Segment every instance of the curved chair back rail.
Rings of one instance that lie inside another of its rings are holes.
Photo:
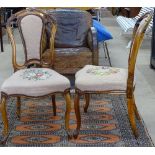
[[[139,49],[141,45],[146,31],[152,19],[153,12],[149,12],[151,13],[147,13],[143,15],[138,19],[136,23],[133,31],[133,35],[132,38],[133,38],[130,50],[128,62],[128,76],[127,89],[128,93],[126,93],[130,96],[131,96],[133,91],[130,90],[133,89],[134,89],[134,74],[136,62]]]

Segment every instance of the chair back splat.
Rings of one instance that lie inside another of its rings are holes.
[[[13,55],[12,56],[13,66],[15,71],[21,69],[28,67],[31,65],[35,65],[39,67],[49,67],[53,66],[54,60],[54,40],[56,29],[55,23],[56,25],[56,23],[54,19],[49,16],[48,16],[43,12],[39,10],[30,9],[26,9],[19,12],[15,14],[8,19],[7,26],[7,30],[12,46]],[[13,29],[11,25],[13,21],[16,21],[17,27],[19,31],[22,41],[24,49],[25,55],[25,63],[22,65],[18,64],[16,60],[16,43],[13,34]],[[43,61],[42,57],[42,53],[46,50],[46,46],[44,48],[42,43],[45,36],[46,30],[49,26],[50,24],[50,35],[51,33],[50,40],[50,52],[49,56],[51,57],[50,62],[47,62]]]

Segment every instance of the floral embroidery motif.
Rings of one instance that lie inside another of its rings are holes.
[[[26,79],[35,81],[42,80],[47,80],[48,79],[53,75],[51,74],[47,71],[42,69],[30,69],[25,71],[23,71],[25,72],[21,75],[23,79]]]
[[[113,68],[101,66],[102,67],[94,67],[87,70],[86,72],[90,74],[102,76],[114,74],[119,72],[119,69],[117,68]]]

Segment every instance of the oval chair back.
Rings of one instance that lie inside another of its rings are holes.
[[[11,42],[13,54],[12,57],[13,66],[15,71],[28,67],[32,65],[37,65],[34,67],[49,67],[53,66],[54,62],[54,39],[56,31],[56,23],[55,19],[49,16],[43,12],[39,10],[33,9],[27,9],[19,12],[13,15],[8,19],[7,24],[7,31]],[[16,51],[16,44],[13,32],[12,22],[16,23],[16,25],[19,31],[22,40],[23,48],[24,46],[25,61],[22,65],[17,63],[16,56],[17,58]],[[42,56],[43,52],[48,48],[50,49],[48,57],[49,56],[51,57],[48,62],[43,61]],[[50,31],[51,36],[49,38],[50,38],[49,40],[46,36],[46,31]],[[50,43],[50,47],[46,47],[46,43],[47,39],[48,39]],[[50,24],[50,30],[48,29],[49,27]]]

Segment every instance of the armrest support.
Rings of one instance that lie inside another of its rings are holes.
[[[93,27],[92,26],[89,30],[87,38],[88,43],[88,47],[91,49],[92,53],[92,64],[94,65],[98,65],[98,54],[99,56],[98,47],[97,36],[97,32],[95,28]]]

